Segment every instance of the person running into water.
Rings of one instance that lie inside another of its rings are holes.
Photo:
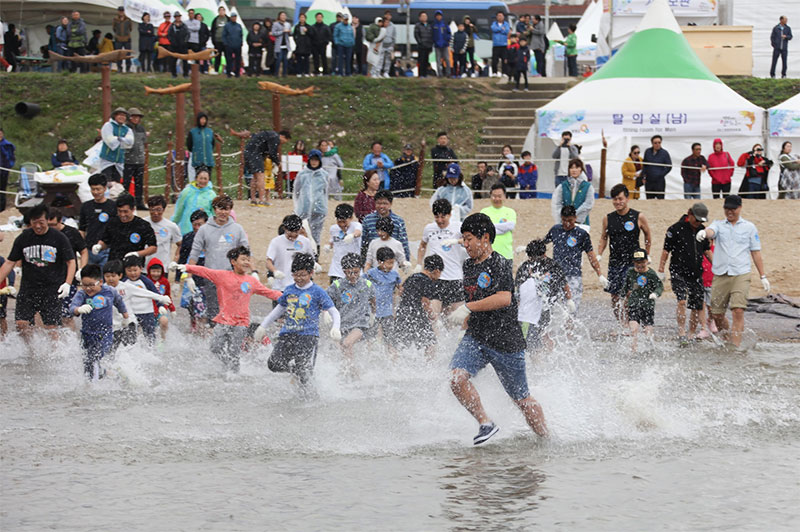
[[[330,268],[328,274],[330,281],[343,278],[345,275],[342,269],[341,261],[344,256],[350,253],[360,254],[362,230],[362,225],[358,222],[354,220],[354,207],[348,204],[343,203],[336,206],[335,211],[336,223],[330,226],[330,238],[329,243],[323,248],[327,251],[333,251]]]
[[[441,306],[437,283],[444,268],[443,259],[437,255],[432,255],[424,258],[424,268],[420,273],[415,273],[406,279],[402,287],[401,299],[397,309],[395,324],[394,339],[400,347],[412,346],[425,349],[428,360],[433,360],[436,343],[436,336],[434,332],[433,323],[436,317],[436,308]]]
[[[394,266],[396,258],[394,253],[389,247],[381,247],[376,251],[377,266],[368,270],[366,276],[375,284],[375,314],[377,325],[381,330],[384,345],[388,348],[394,360],[397,354],[393,344],[394,320],[394,293],[396,289],[401,289],[402,281]]]
[[[282,290],[291,283],[291,279],[285,274],[292,266],[294,257],[299,254],[313,254],[314,250],[311,241],[300,233],[302,226],[302,219],[294,213],[283,218],[282,225],[284,230],[283,234],[272,239],[268,247],[266,257],[266,268],[274,277],[273,287],[278,290]]]
[[[157,322],[157,317],[169,312],[167,304],[156,300],[157,304],[158,310],[154,312],[154,305],[145,299],[141,298],[131,302],[130,309],[134,315],[142,331],[150,346],[154,346],[156,339],[155,333]],[[125,277],[122,279],[126,283],[147,290],[157,295],[161,295],[158,289],[150,279],[142,274],[143,271],[142,266],[143,259],[135,255],[131,255],[122,260]]]
[[[632,338],[632,351],[637,352],[638,335],[640,327],[644,328],[645,334],[652,339],[653,333],[655,301],[663,293],[663,284],[654,270],[648,267],[648,255],[644,249],[638,249],[632,253],[633,266],[627,271],[623,288],[625,299],[626,312],[628,317],[628,324]]]
[[[371,281],[361,276],[361,256],[356,253],[349,253],[342,258],[341,263],[344,274],[344,279],[337,279],[332,282],[327,292],[339,311],[341,316],[342,339],[340,343],[344,355],[347,373],[354,378],[358,375],[354,365],[354,358],[353,351],[354,345],[364,338],[371,325],[372,308],[375,304],[375,291]]]
[[[480,424],[478,433],[473,440],[474,445],[482,444],[500,430],[484,410],[480,397],[470,379],[488,364],[492,365],[506,392],[522,411],[529,426],[541,437],[547,437],[548,431],[541,406],[529,393],[525,368],[525,340],[517,318],[518,310],[514,294],[514,284],[511,262],[492,249],[495,233],[495,226],[487,215],[480,213],[468,216],[462,223],[462,242],[469,256],[463,267],[466,302],[450,315],[451,321],[464,323],[466,331],[450,363],[451,375],[450,382],[451,390],[461,403]]]
[[[332,324],[329,336],[336,342],[341,342],[340,315],[329,295],[312,280],[315,267],[314,256],[306,253],[299,253],[292,259],[291,270],[294,283],[286,287],[273,310],[262,322],[254,334],[254,340],[259,344],[266,335],[266,328],[282,316],[286,316],[268,363],[269,369],[274,372],[289,372],[297,379],[302,396],[309,398],[316,396],[311,386],[319,337],[319,319],[322,311],[328,311],[332,319]]]
[[[100,366],[100,361],[111,352],[114,340],[113,329],[113,308],[120,312],[124,320],[128,320],[129,316],[127,308],[121,295],[113,288],[103,283],[103,275],[99,265],[87,265],[81,271],[81,289],[76,293],[71,302],[70,309],[73,315],[82,317],[81,330],[81,337],[84,372],[91,380],[96,381],[103,377],[105,372]]]

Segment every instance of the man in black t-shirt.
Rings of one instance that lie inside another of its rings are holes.
[[[455,323],[466,323],[466,332],[450,362],[451,376],[451,391],[480,424],[479,432],[473,440],[475,445],[484,443],[500,429],[493,423],[484,410],[478,393],[470,379],[488,364],[492,365],[506,392],[522,411],[530,427],[541,437],[547,436],[547,429],[541,407],[529,394],[525,369],[525,341],[517,318],[518,310],[514,294],[514,283],[511,262],[492,249],[495,233],[494,223],[486,214],[478,213],[466,217],[461,226],[463,244],[469,256],[463,267],[464,276],[465,304],[456,308],[448,318]]]
[[[667,259],[671,255],[669,268],[670,272],[672,289],[678,301],[676,317],[678,326],[678,340],[683,347],[695,336],[698,323],[704,326],[705,318],[703,311],[704,300],[703,273],[703,259],[706,255],[711,262],[712,256],[708,239],[697,242],[696,236],[699,231],[705,228],[703,222],[707,222],[708,208],[702,203],[695,203],[679,221],[667,229],[657,275],[662,282],[665,276],[664,272]],[[686,332],[686,310],[688,306],[690,313],[688,338]]]
[[[154,232],[150,223],[135,215],[135,199],[132,195],[125,193],[117,199],[117,218],[107,222],[101,239],[92,248],[92,253],[96,255],[106,248],[110,249],[108,260],[121,260],[125,257],[136,255],[142,257],[153,255],[157,250],[157,243]]]
[[[59,300],[68,297],[76,269],[75,256],[68,238],[59,231],[48,227],[47,221],[49,210],[44,203],[32,207],[28,213],[30,228],[23,231],[15,240],[7,260],[0,268],[0,284],[16,266],[22,265],[22,278],[15,311],[15,317],[17,329],[26,341],[30,339],[31,329],[34,323],[35,314],[39,312],[44,328],[54,329],[61,324],[61,304]]]
[[[107,223],[111,220],[116,218],[116,203],[106,197],[107,180],[104,174],[93,174],[88,181],[93,199],[83,203],[81,207],[78,227],[89,249],[101,239]],[[89,253],[89,263],[103,266],[108,259],[108,250],[104,250],[97,255]]]
[[[436,341],[433,328],[433,323],[436,313],[431,304],[432,300],[440,300],[442,296],[438,294],[437,282],[444,268],[444,260],[438,255],[432,255],[425,258],[423,271],[412,275],[406,279],[402,286],[402,295],[396,312],[394,337],[401,346],[413,345],[425,348],[429,359],[433,358]]]
[[[62,222],[63,214],[59,208],[51,208],[47,217],[48,226],[63,233],[68,239],[75,255],[76,261],[76,271],[68,297],[62,299],[62,323],[70,327],[73,327],[73,315],[69,309],[72,299],[77,292],[80,280],[80,271],[88,262],[88,250],[84,239],[78,230],[73,227],[66,225]]]

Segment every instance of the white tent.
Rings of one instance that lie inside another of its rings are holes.
[[[600,31],[600,25],[603,13],[602,1],[597,0],[593,0],[587,7],[576,26],[578,57],[578,61],[594,61],[597,47],[596,41],[599,37]],[[565,57],[565,46],[561,45],[554,46],[555,59],[559,61],[564,61]]]
[[[767,149],[769,158],[777,163],[782,143],[786,141],[792,142],[793,148],[793,153],[800,151],[800,93],[793,97],[775,106],[768,109],[768,145]]]
[[[547,51],[546,58],[546,73],[548,77],[552,77],[554,73],[555,53],[554,49],[555,45],[552,44],[555,41],[563,41],[564,37],[557,23],[553,22],[545,37],[551,42],[551,44]]]
[[[770,42],[771,31],[778,22],[780,16],[784,15],[789,18],[789,26],[797,25],[800,20],[800,2],[796,0],[771,0],[767,2],[760,0],[728,0],[732,13],[731,20],[724,22],[736,25],[753,26],[753,76],[768,77],[772,58],[772,48]],[[793,40],[789,42],[788,63],[788,77],[800,77],[800,31],[795,30]],[[780,77],[780,67],[781,63],[779,60],[776,74]]]
[[[569,130],[573,133],[573,142],[583,146],[582,156],[598,174],[601,131],[609,141],[607,172],[609,187],[621,180],[620,167],[633,143],[646,148],[652,135],[661,134],[664,138],[664,148],[670,153],[675,167],[690,153],[691,142],[701,142],[705,153],[710,153],[713,138],[722,137],[726,148],[735,158],[757,142],[763,142],[764,110],[747,101],[720,81],[695,55],[683,35],[665,0],[654,0],[633,37],[605,66],[592,76],[538,110],[536,122],[529,132],[524,148],[536,153],[539,159],[549,159],[562,131]],[[667,179],[668,198],[682,197],[682,179],[678,168],[673,168]],[[553,189],[553,164],[544,162],[539,165],[541,190]],[[703,181],[703,192],[711,190],[707,175]]]

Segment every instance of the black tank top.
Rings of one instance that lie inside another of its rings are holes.
[[[632,256],[633,252],[640,247],[639,242],[640,229],[638,221],[639,216],[639,212],[633,209],[629,209],[628,213],[624,215],[620,215],[615,212],[607,214],[607,230],[610,251],[609,260],[609,265],[617,265],[632,264],[633,261]]]

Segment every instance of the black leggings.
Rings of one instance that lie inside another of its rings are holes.
[[[505,73],[506,46],[493,46],[492,51],[492,61],[491,59],[492,73],[494,74],[501,73]],[[498,59],[500,63],[500,70],[498,70]]]
[[[712,193],[714,198],[726,198],[730,193],[731,187],[731,183],[723,184],[712,184]]]

